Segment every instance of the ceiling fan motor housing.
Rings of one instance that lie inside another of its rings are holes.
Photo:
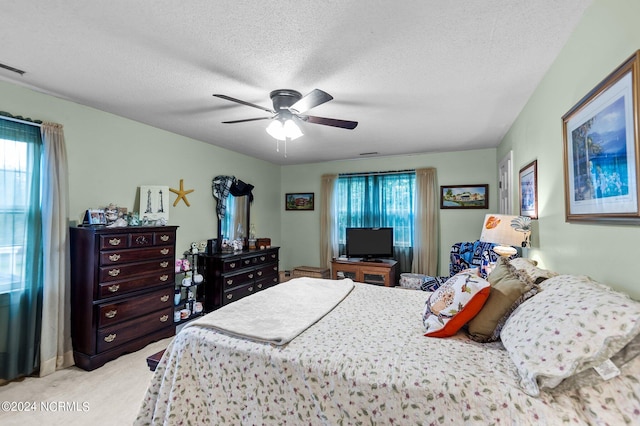
[[[289,89],[279,89],[271,92],[269,97],[272,99],[273,107],[276,112],[277,113],[284,109],[286,110],[295,103],[302,98],[301,93],[297,91]]]

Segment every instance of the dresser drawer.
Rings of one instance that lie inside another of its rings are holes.
[[[263,290],[267,288],[271,287],[279,283],[279,276],[277,275],[273,275],[268,277],[258,280],[255,282],[255,286],[257,290]]]
[[[97,351],[102,352],[166,327],[173,325],[173,309],[171,306],[139,317],[132,320],[114,325],[98,330],[97,335]]]
[[[175,241],[175,232],[164,231],[160,231],[158,232],[154,232],[153,235],[153,244],[156,245],[165,245],[167,244],[174,245]]]
[[[222,304],[225,305],[231,303],[249,295],[254,293],[254,292],[258,291],[254,284],[250,284],[230,290],[228,290],[223,292],[223,297]]]
[[[98,286],[98,299],[116,296],[122,294],[147,288],[174,283],[175,278],[175,274],[174,270],[166,270],[131,279],[101,283]]]
[[[260,279],[273,275],[277,275],[278,273],[278,268],[277,264],[270,264],[272,265],[268,265],[257,268],[255,273],[256,277],[256,279]]]
[[[260,255],[256,257],[256,262],[254,262],[258,265],[267,263],[272,262],[277,262],[278,258],[278,254],[274,251],[275,252],[270,252]]]
[[[125,248],[129,247],[129,233],[123,233],[121,234],[100,235],[99,240],[99,249],[106,249]]]
[[[222,264],[222,273],[226,273],[231,272],[242,269],[244,267],[243,264],[242,259],[238,258],[232,258],[234,259],[229,259],[224,261]]]
[[[233,288],[241,285],[253,283],[256,276],[255,270],[251,269],[237,274],[229,274],[222,277],[224,288]]]
[[[133,249],[109,251],[102,251],[100,254],[100,265],[111,265],[151,259],[167,257],[170,259],[174,258],[174,246],[158,246],[156,247],[152,247],[140,249]]]
[[[123,265],[104,266],[99,268],[99,282],[108,282],[122,279],[124,277],[135,276],[152,272],[168,273],[171,271],[175,271],[173,259],[165,258],[163,259],[155,260],[144,262],[134,263]]]
[[[154,291],[144,295],[118,302],[98,305],[98,328],[113,324],[129,320],[144,314],[167,307],[172,308],[173,304],[173,287],[167,286],[166,288]]]

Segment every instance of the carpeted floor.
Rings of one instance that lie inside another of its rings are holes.
[[[151,344],[136,353],[128,354],[116,359],[93,371],[88,372],[75,367],[59,371],[44,378],[30,378],[0,386],[0,402],[2,406],[0,413],[0,423],[4,426],[13,425],[26,426],[89,425],[93,426],[110,425],[131,425],[135,419],[142,399],[153,373],[147,368],[146,358],[151,355],[167,347],[171,337]],[[34,411],[14,412],[6,409],[22,408],[23,404]]]

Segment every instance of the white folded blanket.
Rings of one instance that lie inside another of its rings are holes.
[[[185,328],[196,326],[211,328],[239,337],[279,345],[283,345],[289,342],[327,314],[349,294],[354,287],[353,281],[349,279],[335,280],[302,277],[293,279],[243,298],[208,314],[188,324]]]

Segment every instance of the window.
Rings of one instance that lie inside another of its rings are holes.
[[[34,189],[34,180],[37,180],[35,187],[39,187],[39,169],[40,131],[37,127],[0,120],[0,179],[0,293],[5,293],[13,291],[22,291],[25,287],[27,271],[27,240],[34,237],[34,232],[39,232],[40,218],[34,218],[33,207],[39,210],[39,204],[32,207],[34,198],[39,201],[39,189]],[[35,137],[37,143],[32,142]]]
[[[413,246],[415,171],[396,173],[376,173],[339,176],[337,180],[336,197],[336,204],[339,242],[342,248],[345,243],[345,228],[350,227],[392,227],[394,231],[394,245],[396,252],[400,249],[409,249]]]

